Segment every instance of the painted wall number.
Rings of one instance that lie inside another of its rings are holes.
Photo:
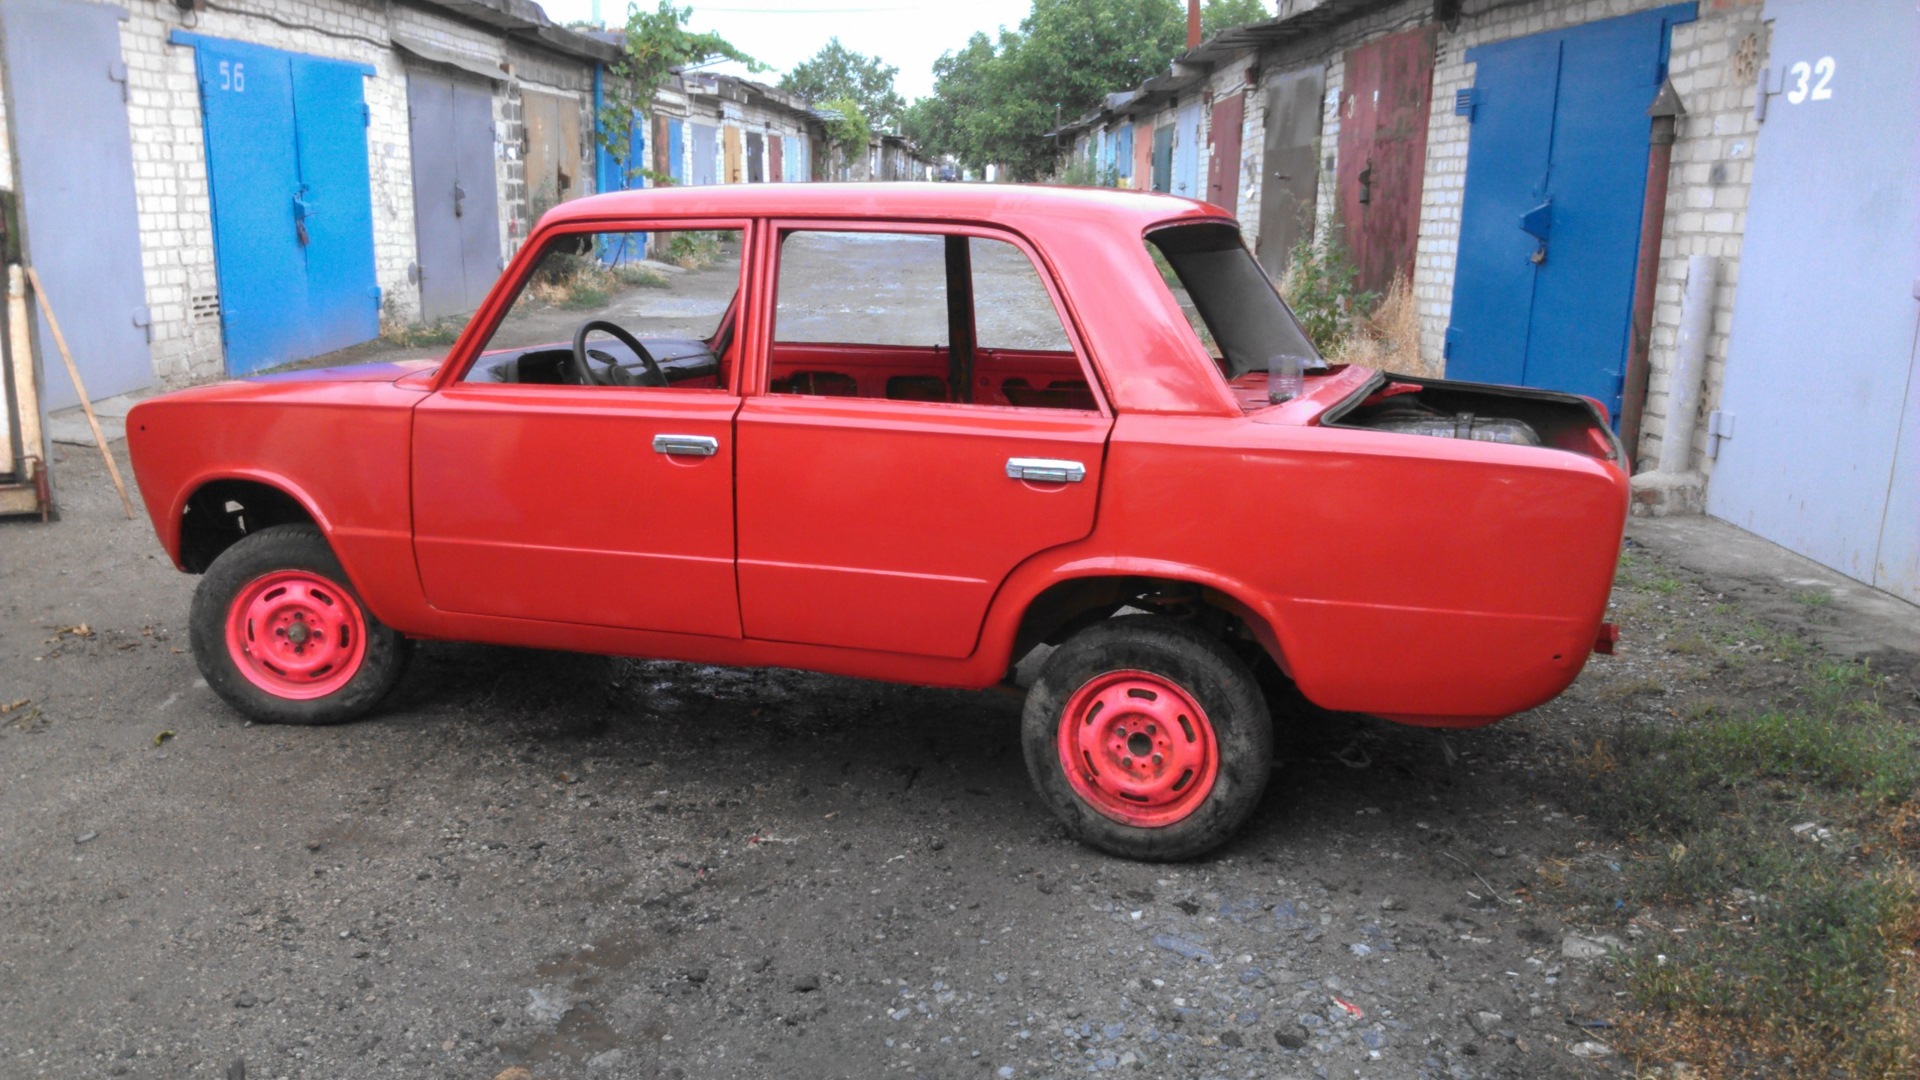
[[[1831,99],[1832,95],[1830,84],[1836,69],[1835,60],[1830,56],[1824,56],[1810,66],[1806,61],[1795,62],[1788,70],[1788,77],[1791,85],[1786,94],[1787,102],[1797,105],[1809,100],[1818,101]]]
[[[224,61],[218,63],[219,83],[219,90],[240,93],[245,91],[245,83],[244,62]]]

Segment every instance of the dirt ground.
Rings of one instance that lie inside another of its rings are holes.
[[[1581,748],[1625,718],[1678,716],[1690,699],[1761,702],[1786,690],[1753,626],[1807,640],[1847,618],[1833,604],[1767,603],[1646,547],[1629,554],[1614,603],[1626,640],[1558,701],[1480,732],[1439,733],[1365,721],[1292,742],[1252,826],[1213,858],[1176,867],[1115,861],[1067,841],[1029,789],[1017,742],[1019,701],[1010,695],[917,689],[775,670],[743,671],[459,645],[423,645],[397,694],[368,721],[329,730],[250,726],[212,696],[185,650],[192,579],[168,566],[146,521],[124,521],[96,454],[64,446],[56,461],[64,520],[0,525],[0,1076],[493,1078],[519,1065],[532,1077],[1038,1077],[1108,1071],[1179,1077],[1543,1077],[1621,1075],[1627,1068],[1607,1047],[1625,995],[1621,972],[1553,889],[1570,865],[1604,876],[1609,854],[1574,809]]]

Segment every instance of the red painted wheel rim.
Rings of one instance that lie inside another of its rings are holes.
[[[297,700],[318,699],[339,690],[354,678],[365,658],[366,620],[358,604],[344,588],[321,575],[301,569],[263,574],[238,591],[229,609],[226,628],[228,651],[239,672],[255,686],[276,697]]]
[[[1162,676],[1135,669],[1100,674],[1073,693],[1063,711],[1057,740],[1062,768],[1075,792],[1101,815],[1127,825],[1148,828],[1170,826],[1186,818],[1209,796],[1218,776],[1219,756],[1215,734],[1205,712],[1185,690]]]

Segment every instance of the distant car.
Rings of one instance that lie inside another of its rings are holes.
[[[1256,809],[1272,769],[1273,704],[1370,714],[1433,728],[1479,726],[1554,698],[1611,637],[1603,621],[1629,500],[1624,456],[1599,405],[1571,395],[1396,376],[1322,363],[1223,211],[1174,197],[1100,190],[979,185],[793,185],[663,188],[582,198],[547,213],[443,361],[306,371],[186,390],[140,403],[129,416],[131,454],[158,537],[181,570],[204,575],[192,603],[192,650],[211,687],[244,715],[271,723],[337,723],[367,713],[399,680],[411,639],[449,639],[729,665],[779,666],[933,686],[991,688],[1039,646],[1054,646],[1025,695],[1023,751],[1038,792],[1074,835],[1105,851],[1142,859],[1190,858],[1225,841]],[[1267,372],[1301,370],[1298,394],[1272,404]]]

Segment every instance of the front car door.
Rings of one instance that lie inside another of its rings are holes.
[[[750,638],[956,658],[971,655],[993,593],[1018,564],[1042,550],[1086,537],[1094,525],[1106,439],[1112,423],[1077,339],[1061,316],[1057,292],[1019,238],[995,230],[786,222],[765,238],[777,292],[772,330],[756,391],[746,397],[738,418],[739,583],[744,634]]]
[[[620,232],[554,237],[470,367],[416,408],[414,424],[414,515],[416,552],[426,598],[438,609],[460,613],[729,637],[741,636],[734,572],[733,419],[739,405],[735,297],[746,278],[744,222],[713,221],[636,224],[659,253],[683,253],[694,269],[676,273],[595,257],[613,249],[637,253],[646,245]],[[572,346],[576,333],[588,322],[607,323],[633,337],[645,356],[602,328],[588,334],[583,367]]]

